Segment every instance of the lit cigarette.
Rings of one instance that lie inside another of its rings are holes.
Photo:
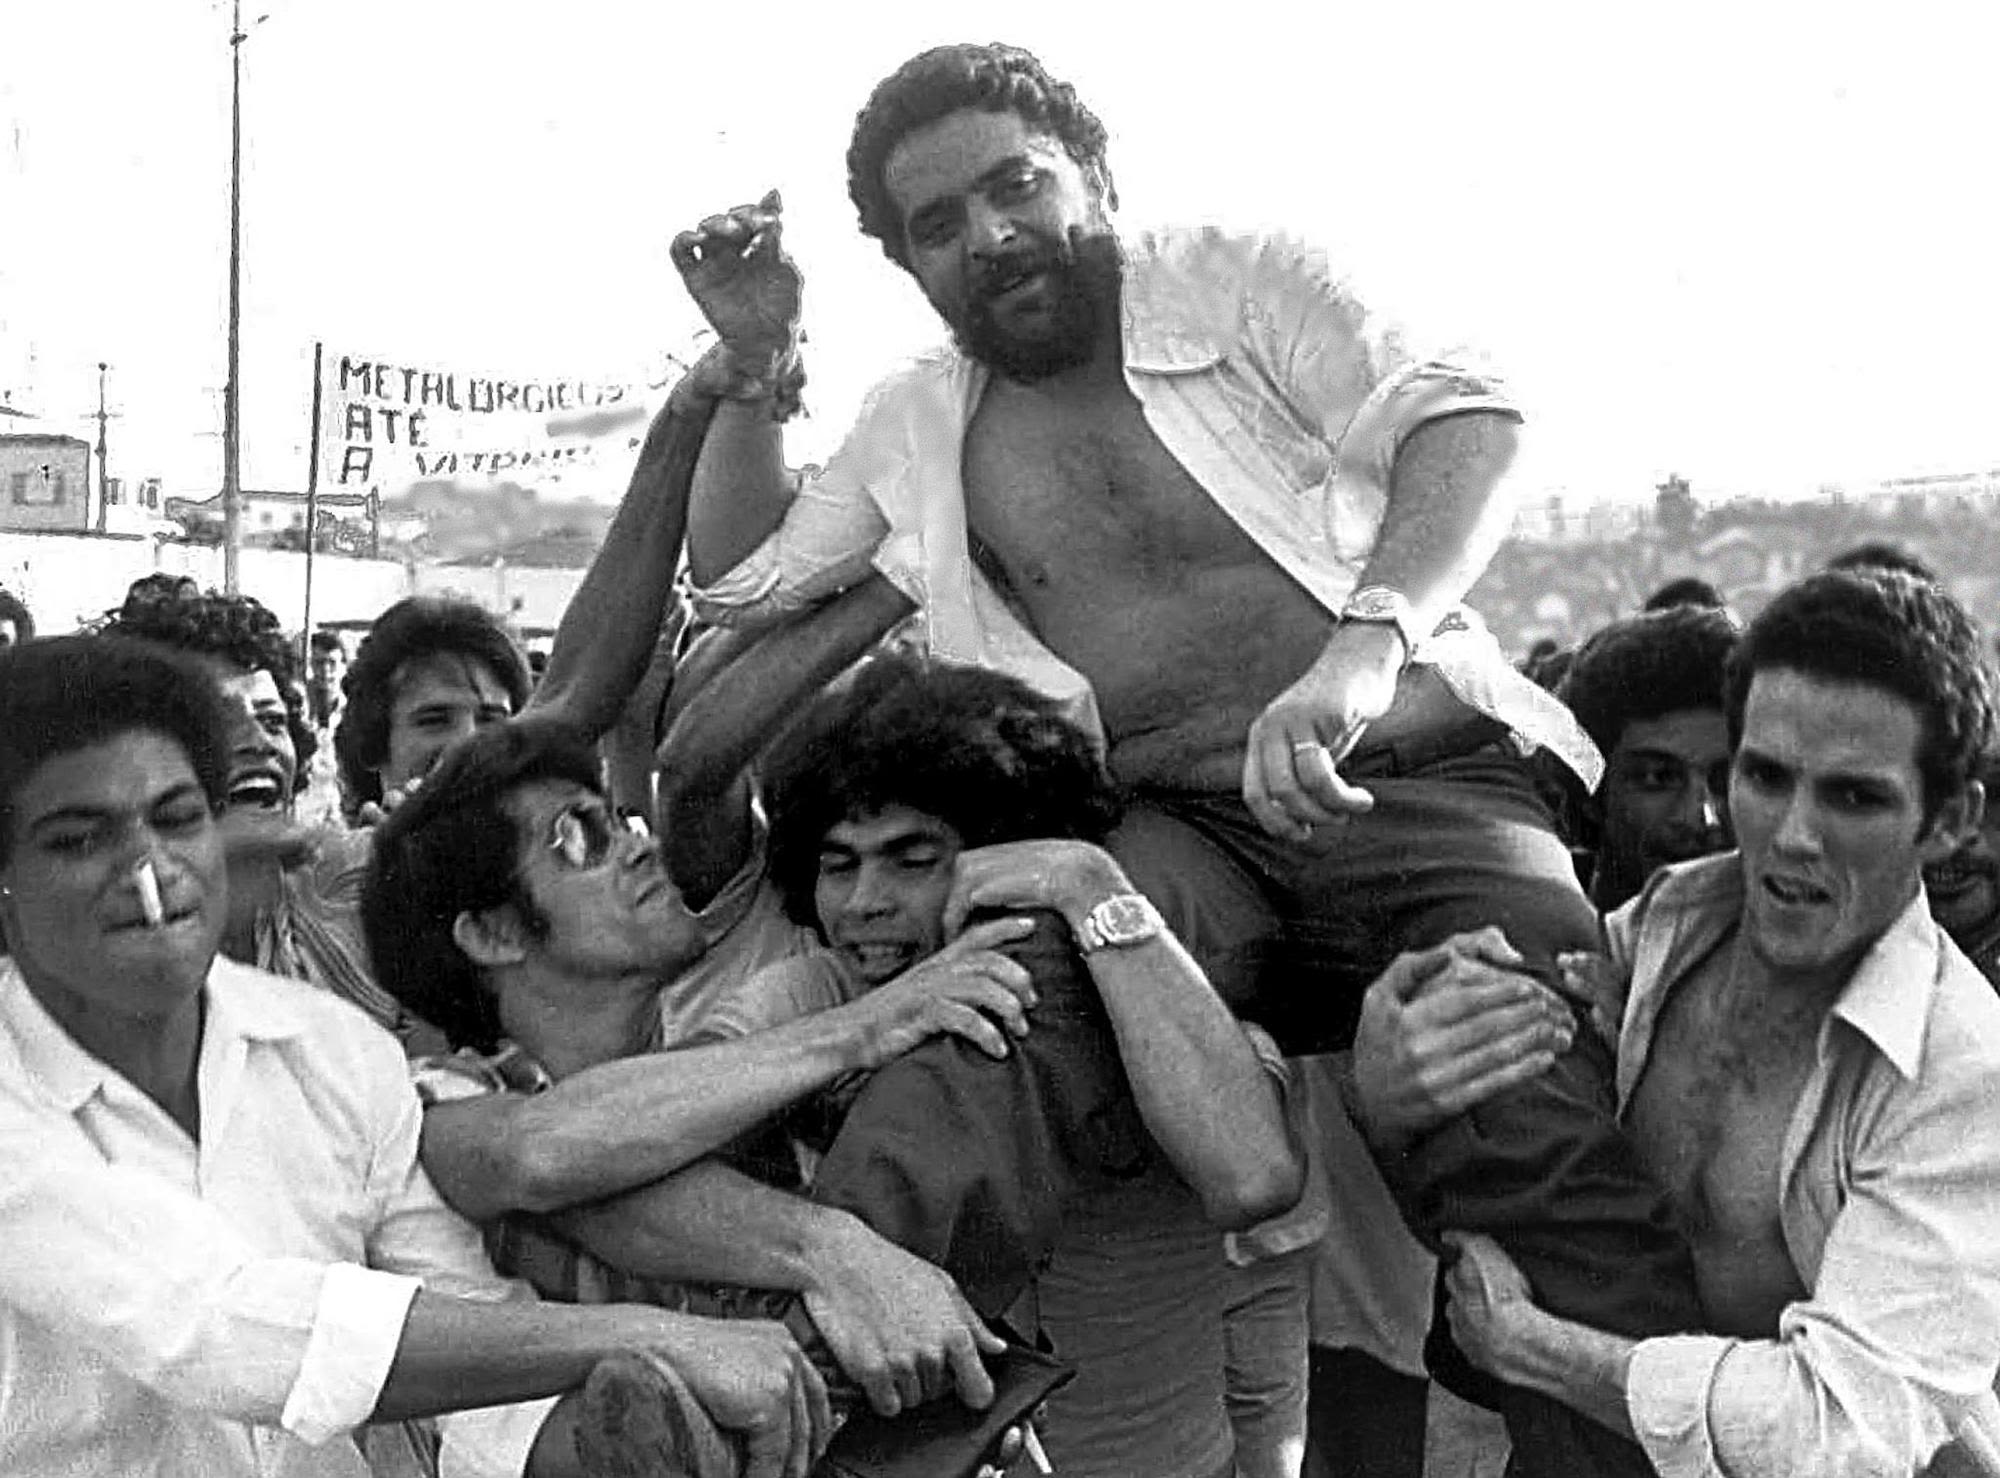
[[[164,922],[164,911],[155,869],[151,860],[139,863],[134,872],[134,882],[145,922],[148,928],[159,928]]]
[[[1053,1475],[1055,1471],[1041,1443],[1032,1422],[1023,1425],[1023,1448],[1034,1468],[1043,1475]]]

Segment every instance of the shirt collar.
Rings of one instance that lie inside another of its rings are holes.
[[[1940,972],[1940,931],[1931,916],[1927,897],[1920,887],[1913,899],[1865,955],[1836,1002],[1832,1013],[1863,1034],[1905,1079],[1914,1079],[1918,1073]]]
[[[1209,232],[1178,230],[1140,233],[1125,245],[1121,300],[1125,368],[1136,373],[1169,375],[1210,369],[1224,360],[1234,340],[1235,316],[1240,310],[1242,284],[1217,269],[1223,264],[1236,266],[1235,255],[1196,250]]]
[[[0,1034],[11,1041],[25,1081],[64,1112],[74,1113],[98,1093],[113,1075],[113,1070],[75,1042],[51,1017],[28,988],[13,959],[0,960]],[[254,1041],[280,1041],[296,1036],[306,1025],[293,1002],[268,988],[267,976],[218,956],[207,979],[208,1010],[204,1026],[203,1052],[227,1035]]]

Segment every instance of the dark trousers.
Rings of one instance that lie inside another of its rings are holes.
[[[1270,837],[1235,795],[1147,793],[1115,834],[1111,848],[1240,1014],[1265,1026],[1291,1054],[1350,1047],[1366,986],[1401,952],[1431,946],[1458,932],[1496,924],[1530,961],[1548,966],[1559,951],[1597,948],[1599,926],[1524,764],[1474,727],[1463,753],[1435,752],[1410,765],[1390,755],[1348,767],[1375,794],[1376,807],[1301,844]],[[1440,1129],[1401,1163],[1382,1167],[1414,1231],[1435,1249],[1442,1230],[1491,1233],[1521,1266],[1542,1306],[1563,1317],[1633,1338],[1700,1328],[1691,1263],[1663,1199],[1614,1121],[1610,1053],[1581,1028],[1575,1044],[1549,1073]],[[1435,1326],[1430,1352],[1434,1373],[1462,1394],[1503,1412],[1515,1450],[1511,1471],[1522,1476],[1651,1473],[1640,1449],[1553,1400],[1501,1385],[1473,1371]]]

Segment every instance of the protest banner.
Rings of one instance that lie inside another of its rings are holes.
[[[643,376],[623,380],[568,377],[508,378],[446,365],[403,364],[320,346],[315,352],[314,417],[318,484],[331,492],[393,494],[419,481],[506,479],[534,487],[571,480],[591,486],[604,476],[598,461],[629,460],[631,436],[646,416]]]

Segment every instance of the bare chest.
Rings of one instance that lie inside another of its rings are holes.
[[[1144,586],[1172,582],[1196,569],[1254,562],[1264,558],[1251,540],[1212,500],[1153,433],[1135,399],[1120,386],[1059,403],[996,384],[983,401],[965,440],[963,475],[971,528],[988,559],[999,567],[1016,597],[1032,602],[1043,591],[1065,590],[1081,572]]]
[[[1113,771],[1126,780],[1205,784],[1212,772],[1235,779],[1242,736],[1263,705],[1303,670],[1323,646],[1332,617],[1222,510],[1155,435],[1129,391],[1122,385],[1062,401],[998,383],[989,390],[968,431],[961,466],[973,552],[986,576],[1047,646],[1092,683],[1112,746]]]
[[[1784,1144],[1812,1064],[1817,1022],[1731,1005],[1724,991],[1727,951],[1682,986],[1662,1012],[1644,1073],[1634,1093],[1627,1121],[1644,1161],[1667,1192],[1693,1251],[1705,1310],[1714,1331],[1746,1337],[1772,1337],[1780,1310],[1805,1292],[1784,1240],[1780,1212]]]

